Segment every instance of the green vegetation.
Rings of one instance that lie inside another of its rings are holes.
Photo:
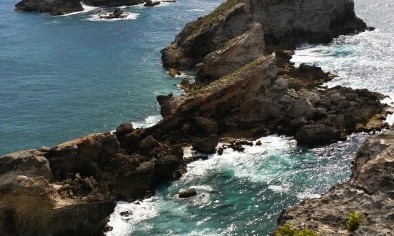
[[[353,231],[354,231],[359,228],[359,227],[363,222],[364,221],[362,215],[360,213],[353,211],[352,211],[348,213],[347,220],[347,226],[348,230]]]
[[[301,229],[299,229],[293,228],[291,224],[290,223],[286,223],[280,227],[275,231],[274,236],[319,236],[316,232],[305,227]]]

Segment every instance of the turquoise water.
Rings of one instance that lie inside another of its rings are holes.
[[[124,9],[132,13],[128,19],[117,21],[101,21],[95,16],[105,9],[87,7],[87,12],[61,17],[53,17],[43,14],[17,13],[13,11],[14,0],[1,0],[0,7],[0,154],[27,148],[35,148],[43,145],[50,146],[88,133],[111,130],[124,121],[132,121],[137,125],[153,124],[160,119],[155,95],[173,93],[180,79],[169,78],[161,67],[160,50],[169,44],[186,23],[210,11],[222,1],[216,0],[179,0],[175,3],[153,8],[129,7]],[[294,139],[273,136],[262,138],[263,146],[246,147],[244,153],[225,151],[223,156],[211,155],[207,161],[197,161],[188,165],[188,173],[178,181],[160,184],[155,196],[138,203],[119,202],[109,223],[114,229],[107,235],[267,235],[275,228],[276,220],[282,209],[291,206],[305,198],[318,197],[336,183],[347,180],[349,173],[349,162],[364,135],[350,136],[347,141],[325,147],[310,149],[295,146]],[[394,4],[391,0],[356,0],[356,13],[377,30],[356,35],[340,37],[330,45],[302,45],[292,60],[297,64],[304,62],[321,66],[325,70],[340,75],[327,86],[340,84],[357,88],[367,88],[394,96],[394,19],[392,15]],[[177,192],[188,187],[195,187],[199,193],[196,197],[185,200],[177,199]],[[130,211],[131,215],[125,218],[119,214],[123,211]],[[191,153],[187,148],[186,155]]]

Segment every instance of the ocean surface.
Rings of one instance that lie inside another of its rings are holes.
[[[175,84],[181,79],[168,77],[162,68],[160,50],[169,44],[186,23],[208,13],[223,0],[183,0],[153,8],[138,6],[124,8],[131,13],[127,19],[111,21],[98,19],[97,13],[111,11],[107,9],[85,7],[85,12],[55,17],[43,14],[13,12],[14,0],[1,0],[0,8],[0,154],[23,149],[54,145],[89,133],[112,130],[121,122],[130,121],[139,126],[151,125],[160,120],[159,111],[155,96],[160,94],[179,93]],[[246,147],[244,154],[226,150],[223,156],[211,155],[208,160],[202,160],[191,163],[186,174],[178,181],[161,183],[154,197],[135,203],[119,202],[108,223],[114,228],[107,236],[182,235],[267,235],[275,228],[276,220],[282,209],[293,205],[306,198],[318,197],[336,183],[346,181],[349,175],[349,162],[365,134],[351,135],[347,141],[311,149],[296,146],[295,141],[287,137],[272,136],[261,138],[262,146]],[[297,64],[306,63],[320,66],[325,70],[339,75],[326,86],[342,85],[357,88],[366,88],[389,95],[385,102],[391,103],[390,97],[394,98],[394,4],[391,0],[355,0],[357,14],[376,30],[350,36],[341,36],[329,45],[301,45],[292,60]],[[186,200],[177,198],[178,191],[194,186],[198,192],[197,196]],[[120,216],[123,211],[129,211],[131,216]],[[187,148],[184,155],[190,155],[191,150]]]

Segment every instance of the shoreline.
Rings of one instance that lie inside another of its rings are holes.
[[[299,142],[310,145],[331,143],[344,138],[344,135],[357,131],[379,130],[388,126],[382,120],[391,112],[377,100],[383,95],[366,91],[338,87],[321,92],[312,89],[331,78],[329,74],[322,72],[319,68],[304,65],[300,68],[294,68],[289,61],[292,53],[276,49],[274,54],[266,54],[272,45],[259,45],[265,36],[258,35],[263,31],[260,24],[254,24],[248,31],[216,46],[220,49],[208,53],[209,57],[197,58],[193,63],[201,61],[197,82],[185,96],[174,98],[167,96],[158,96],[164,119],[152,127],[137,130],[129,123],[121,124],[113,135],[109,132],[88,135],[51,148],[23,151],[0,156],[2,182],[0,186],[1,196],[0,213],[12,219],[15,226],[23,219],[31,219],[31,225],[15,229],[0,221],[0,229],[13,230],[28,235],[40,232],[52,232],[56,235],[72,235],[76,233],[96,234],[104,227],[104,223],[115,203],[115,199],[124,199],[129,200],[154,194],[154,178],[162,178],[172,180],[180,178],[187,170],[181,147],[186,144],[191,145],[198,151],[208,153],[215,152],[219,139],[232,133],[239,137],[242,132],[251,137],[257,137],[273,132],[296,136]],[[89,221],[83,226],[62,225],[69,215],[73,215],[79,207]],[[245,116],[240,116],[243,112],[256,106],[281,107],[278,111],[274,109],[267,111],[275,114],[271,117],[265,117],[266,110],[262,112],[255,109],[249,115],[254,119],[245,121]],[[365,116],[354,118],[354,113],[349,113],[347,119],[354,119],[349,123],[338,115],[353,106],[365,110]],[[248,1],[239,1],[239,5],[231,5],[228,17],[238,16],[234,12],[246,10]],[[239,55],[249,51],[258,51],[256,55],[239,61],[229,55]],[[35,221],[37,212],[43,211],[53,213],[53,218]],[[21,202],[27,199],[39,203],[32,208],[26,208]],[[337,126],[321,120],[328,117],[342,123]],[[282,112],[292,115],[271,122],[272,117],[281,116]],[[188,27],[194,27],[190,23],[181,35],[188,37]],[[219,19],[214,27],[220,27],[223,22]],[[234,72],[228,65],[239,65]],[[264,89],[264,93],[255,89],[256,85]],[[216,66],[214,71],[210,68],[209,63]],[[285,105],[277,105],[278,100],[282,101]],[[243,47],[251,43],[252,49]],[[222,107],[226,103],[230,103],[231,107]],[[96,212],[94,217],[88,214],[92,211]],[[270,35],[268,42],[276,37]],[[164,60],[169,54],[164,51]],[[39,204],[44,201],[52,204]],[[263,100],[252,100],[263,97]]]

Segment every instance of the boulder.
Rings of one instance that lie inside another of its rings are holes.
[[[161,4],[161,2],[159,1],[145,0],[144,6],[147,7],[151,7],[156,6]]]
[[[334,128],[330,127],[320,124],[316,124],[314,125],[307,125],[303,126],[299,129],[297,131],[295,135],[295,139],[296,139],[298,144],[307,145],[311,145],[328,144],[338,140],[342,137],[340,131]]]
[[[125,122],[118,126],[115,132],[115,133],[117,137],[122,136],[123,136],[130,133],[134,131],[134,128],[131,122]]]
[[[192,143],[193,148],[200,152],[204,153],[208,153],[212,154],[215,153],[217,144],[218,144],[219,140],[218,136],[214,134],[211,135],[205,138],[201,138],[196,140],[194,140],[193,145]]]
[[[183,191],[182,190],[179,194],[179,198],[187,198],[197,195],[197,191],[193,188],[188,188],[190,189],[187,189]]]

